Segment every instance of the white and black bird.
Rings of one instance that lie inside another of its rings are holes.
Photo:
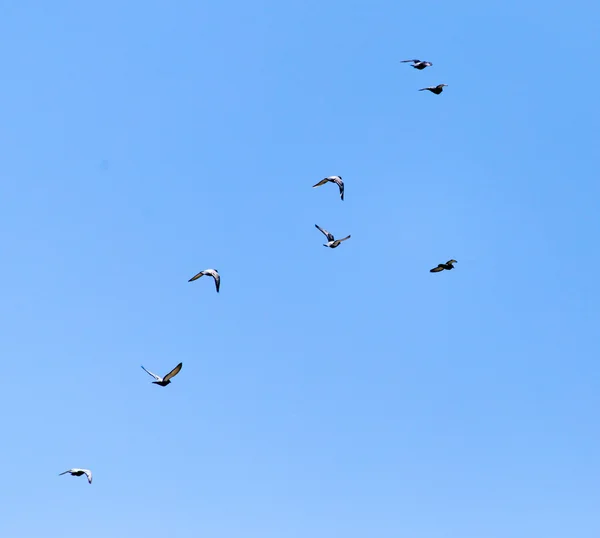
[[[91,470],[74,468],[59,474],[59,476],[69,473],[73,476],[77,476],[77,477],[81,476],[85,474],[90,485],[92,482],[92,474]]]
[[[341,176],[330,176],[323,179],[319,182],[313,186],[313,188],[321,186],[329,182],[335,183],[339,186],[340,195],[342,202],[344,199],[344,183]]]
[[[216,287],[216,291],[219,292],[220,286],[220,275],[216,269],[208,269],[201,271],[187,281],[190,282],[195,281],[203,276],[208,275],[214,277]]]
[[[443,92],[443,88],[449,85],[445,84],[439,84],[439,85],[432,87],[427,87],[419,89],[418,91],[422,91],[427,90],[437,95],[441,94]]]
[[[433,65],[432,62],[427,61],[423,61],[416,59],[412,59],[414,60],[404,60],[400,62],[402,63],[406,63],[410,62],[413,64],[412,67],[421,70],[425,69],[425,68]]]
[[[323,229],[316,224],[315,223],[315,227],[320,231],[327,237],[328,243],[322,245],[327,247],[334,248],[338,247],[341,243],[342,242],[350,238],[352,236],[348,235],[346,238],[336,240],[332,234],[324,229]]]
[[[141,368],[157,380],[151,383],[159,385],[163,387],[171,383],[171,378],[178,374],[182,367],[182,363],[179,363],[176,367],[162,378],[144,368],[142,365]]]
[[[457,262],[456,260],[453,259],[449,260],[444,264],[438,264],[438,266],[430,270],[430,272],[435,273],[440,272],[444,270],[452,270]]]

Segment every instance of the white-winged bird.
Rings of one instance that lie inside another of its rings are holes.
[[[92,482],[92,474],[91,470],[74,468],[59,474],[59,476],[62,475],[69,473],[73,476],[81,476],[85,474],[90,485]]]
[[[445,270],[451,270],[454,268],[453,264],[457,263],[457,261],[453,259],[452,259],[443,264],[438,264],[438,266],[430,270],[430,272],[435,273]]]
[[[334,248],[339,247],[340,243],[350,238],[351,236],[349,235],[343,239],[335,240],[334,236],[332,234],[318,226],[319,225],[315,224],[315,227],[319,230],[327,237],[328,243],[322,245],[327,247]]]
[[[437,95],[441,94],[445,86],[449,86],[446,84],[440,84],[434,87],[428,87],[419,89],[418,91],[421,91],[428,90]]]
[[[142,365],[141,368],[157,380],[151,383],[159,385],[163,387],[171,383],[170,379],[179,373],[182,367],[182,363],[179,363],[175,368],[162,378],[144,368]]]
[[[219,292],[220,286],[220,275],[216,269],[207,269],[198,273],[187,281],[190,282],[194,281],[205,275],[211,276],[215,279],[216,291]]]
[[[407,60],[401,61],[401,63],[405,63],[412,62],[412,67],[418,69],[418,70],[422,70],[429,66],[433,65],[431,62],[418,60],[419,59],[414,59],[412,60]]]
[[[339,188],[341,200],[344,201],[344,184],[341,176],[330,176],[323,179],[319,182],[313,186],[313,188],[321,186],[329,182],[332,182],[337,184]]]

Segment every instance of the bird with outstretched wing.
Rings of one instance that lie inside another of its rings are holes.
[[[449,260],[445,263],[446,264],[442,263],[438,264],[438,266],[430,270],[431,273],[435,273],[440,272],[444,270],[451,270],[454,268],[454,264],[458,262],[457,261],[453,259]]]
[[[341,176],[330,176],[323,179],[312,187],[315,188],[323,185],[329,182],[332,182],[338,185],[340,193],[341,200],[344,201],[344,183]]]
[[[411,62],[413,64],[412,67],[421,70],[433,65],[432,62],[426,61],[422,61],[417,59],[414,59],[410,60],[404,60],[400,62],[403,63],[407,63]]]
[[[84,469],[74,468],[59,474],[59,476],[69,473],[73,476],[81,476],[85,474],[90,485],[92,482],[92,473],[90,470]]]
[[[440,84],[436,86],[422,88],[417,91],[423,91],[427,90],[437,95],[441,94],[443,92],[443,88],[449,85],[446,84]]]
[[[336,240],[332,234],[326,230],[315,224],[315,227],[320,231],[327,237],[328,243],[322,245],[327,247],[334,248],[338,247],[341,243],[341,242],[345,241],[351,237],[350,234],[342,239]]]
[[[220,286],[220,275],[216,269],[207,269],[202,271],[201,271],[187,281],[190,282],[194,281],[206,275],[211,276],[215,279],[216,291],[219,292]]]
[[[144,371],[157,380],[152,383],[163,387],[171,383],[171,378],[178,374],[182,367],[182,363],[179,363],[177,366],[162,378],[146,369],[144,366],[141,366]]]

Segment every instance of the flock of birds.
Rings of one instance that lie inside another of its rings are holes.
[[[423,61],[416,59],[411,60],[404,60],[400,63],[406,63],[411,62],[414,69],[422,70],[433,65],[432,62],[427,61]],[[418,90],[421,91],[427,90],[437,95],[442,93],[444,87],[449,86],[446,84],[439,84],[436,86],[426,87]]]
[[[140,367],[156,380],[151,383],[164,387],[171,383],[171,379],[179,373],[182,368],[182,363],[180,363],[162,378],[142,366]],[[214,280],[217,293],[219,292],[221,279],[219,272],[215,269],[209,268],[199,272],[187,281],[192,282],[197,280],[204,276],[211,276]],[[341,176],[336,175],[324,178],[313,186],[313,188],[319,187],[329,183],[335,183],[338,187],[341,200],[344,201],[344,183]],[[336,248],[343,242],[350,239],[351,235],[336,240],[333,234],[316,224],[315,227],[327,237],[327,242],[323,246],[331,248]],[[87,469],[73,468],[59,474],[60,475],[69,474],[77,477],[85,475],[89,483],[92,484],[92,471]],[[435,267],[429,270],[432,274],[446,270],[452,270],[457,262],[454,258],[444,263],[440,263]],[[433,65],[430,61],[412,60],[404,60],[400,63],[412,63],[412,67],[419,70],[422,70]],[[448,84],[440,84],[436,86],[421,88],[419,91],[427,90],[437,95],[441,94],[444,88]]]

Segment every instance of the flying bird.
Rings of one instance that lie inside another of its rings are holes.
[[[206,275],[212,276],[214,278],[216,287],[216,291],[219,292],[220,286],[220,275],[216,269],[207,269],[200,272],[187,281],[190,282],[194,281]]]
[[[445,86],[449,86],[446,84],[440,84],[434,87],[428,87],[419,89],[418,91],[421,91],[428,90],[437,95],[441,94]]]
[[[322,245],[327,247],[334,248],[339,247],[340,243],[350,238],[351,236],[349,235],[343,239],[335,240],[334,236],[332,234],[318,226],[319,225],[315,224],[315,227],[320,231],[327,237],[328,243]]]
[[[434,65],[430,62],[428,61],[423,61],[416,59],[412,59],[414,60],[405,60],[401,61],[401,63],[405,63],[412,62],[412,67],[418,69],[418,70],[422,70],[429,66],[430,66]]]
[[[443,264],[438,264],[438,266],[430,270],[430,272],[435,273],[440,272],[444,270],[451,270],[454,268],[453,264],[457,263],[457,261],[453,259],[452,259]]]
[[[339,188],[341,200],[344,201],[344,184],[341,176],[330,176],[323,179],[319,182],[313,186],[313,188],[321,186],[329,182],[332,182],[337,184]]]
[[[85,474],[90,485],[92,482],[92,474],[91,470],[74,468],[59,474],[59,476],[69,473],[73,476],[78,476],[78,477],[84,474]]]
[[[141,368],[157,380],[151,383],[159,385],[163,387],[171,383],[170,379],[174,377],[174,376],[178,374],[182,367],[182,363],[179,363],[175,368],[162,378],[144,368],[142,365]]]

